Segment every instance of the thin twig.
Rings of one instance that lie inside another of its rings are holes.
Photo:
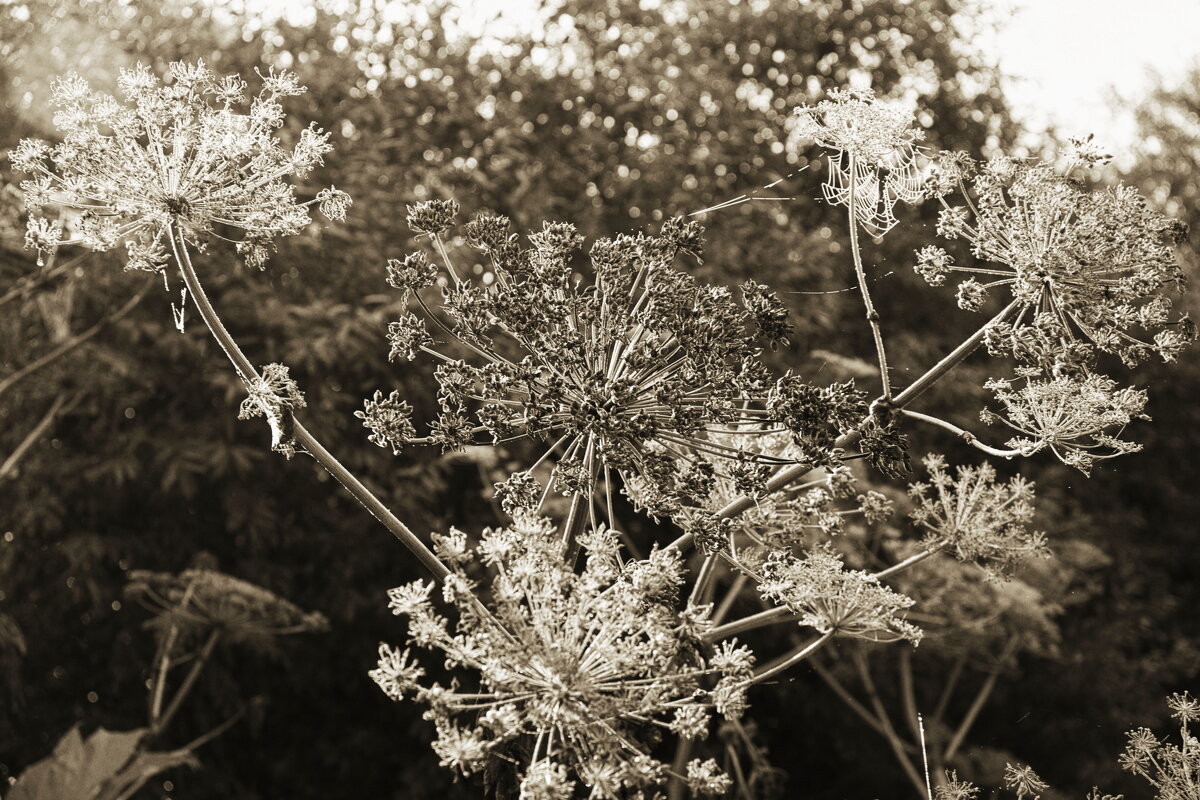
[[[156,721],[151,730],[152,735],[158,735],[165,729],[178,711],[183,701],[190,692],[220,639],[220,630],[214,628],[206,639],[198,656],[162,715]]]
[[[60,413],[67,413],[84,396],[80,391],[69,397],[61,393],[57,396],[49,409],[38,423],[21,441],[0,466],[0,480],[4,479],[12,473],[26,453],[46,432]]]
[[[853,660],[881,726],[897,760],[919,794],[923,794],[924,782],[905,750],[905,742],[896,732],[877,692],[868,667],[864,653],[860,649],[855,651]]]
[[[959,749],[993,690],[1004,662],[1016,648],[1017,640],[1014,636],[1007,644],[1001,656],[991,670],[947,746],[943,755],[943,761],[949,763]]]
[[[65,341],[39,358],[12,373],[0,381],[0,396],[19,381],[69,353],[95,336],[108,325],[121,319],[131,311],[145,295],[149,286],[138,291],[135,295],[113,314],[103,318],[85,331]]]

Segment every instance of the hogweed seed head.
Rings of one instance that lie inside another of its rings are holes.
[[[569,223],[545,223],[522,248],[504,218],[480,216],[468,223],[465,237],[488,256],[491,282],[464,282],[447,264],[436,325],[470,353],[462,360],[439,350],[413,314],[388,327],[393,358],[408,358],[425,349],[442,359],[435,371],[441,412],[424,441],[457,450],[488,436],[494,444],[523,437],[558,443],[551,489],[566,494],[593,491],[611,470],[638,507],[655,516],[670,516],[712,547],[721,540],[725,524],[703,508],[717,464],[731,463],[747,487],[763,480],[771,468],[786,462],[747,446],[740,451],[718,441],[723,434],[753,425],[760,434],[789,433],[797,445],[792,455],[817,463],[832,463],[834,441],[859,422],[866,410],[864,396],[849,383],[819,388],[791,375],[772,381],[760,358],[761,347],[782,344],[790,332],[784,307],[774,293],[751,281],[742,288],[742,303],[726,287],[706,286],[672,264],[680,251],[699,252],[703,241],[699,224],[680,221],[667,222],[658,236],[628,235],[599,240],[588,249],[583,277],[574,272],[583,264],[584,237]],[[426,256],[415,254],[388,264],[388,282],[408,294],[433,288],[438,270]],[[448,258],[442,238],[458,209],[447,201],[433,201],[410,208],[413,223],[426,232],[437,230],[438,259]]]
[[[917,168],[915,147],[924,134],[914,126],[911,112],[876,99],[872,90],[831,90],[828,100],[796,108],[796,136],[815,142],[829,151],[827,176],[823,186],[824,198],[832,204],[850,207],[853,195],[853,218],[870,234],[881,237],[897,223],[893,209],[898,201],[917,203],[926,197],[926,188]]]
[[[1038,800],[1042,792],[1049,790],[1049,785],[1041,779],[1033,769],[1027,765],[1017,766],[1006,764],[1004,778],[1007,788],[1017,794],[1017,800],[1024,800],[1027,796],[1031,800]]]
[[[380,447],[390,447],[397,456],[404,445],[416,433],[411,418],[413,409],[408,403],[400,398],[398,392],[392,391],[385,398],[381,391],[376,391],[373,398],[364,401],[364,409],[354,413],[372,433],[368,438],[370,442]]]
[[[878,642],[890,642],[906,639],[916,644],[921,640],[921,631],[902,616],[913,603],[911,599],[894,591],[866,572],[844,569],[841,559],[830,550],[816,549],[801,560],[776,550],[771,553],[761,568],[763,579],[758,588],[762,595],[786,607],[798,617],[801,624],[809,625],[821,632]]]
[[[975,200],[968,206],[946,206],[939,216],[938,235],[967,240],[980,264],[957,264],[939,249],[927,247],[918,252],[917,271],[933,285],[941,285],[950,271],[966,275],[958,290],[958,305],[967,310],[980,310],[990,289],[1006,286],[1022,308],[1013,324],[991,333],[990,347],[1033,365],[1047,366],[1056,360],[1056,352],[1032,353],[1014,341],[1005,349],[1005,341],[1018,336],[1021,328],[1052,326],[1058,349],[1075,347],[1077,343],[1120,356],[1127,365],[1135,365],[1153,352],[1169,362],[1194,336],[1193,326],[1182,320],[1170,322],[1171,301],[1164,294],[1168,288],[1181,288],[1186,278],[1175,256],[1172,221],[1152,210],[1146,200],[1129,187],[1089,191],[1078,181],[1046,164],[997,157],[978,171],[969,190]],[[1072,165],[1099,163],[1097,154],[1077,150]]]
[[[126,244],[129,269],[161,269],[166,260],[160,257],[169,226],[200,246],[218,226],[240,227],[245,234],[238,247],[248,264],[262,268],[277,236],[296,234],[310,222],[307,207],[313,202],[331,219],[343,219],[351,201],[347,193],[328,187],[309,203],[298,202],[287,179],[307,175],[331,149],[327,134],[314,127],[303,130],[293,148],[285,150],[276,136],[285,119],[279,99],[304,92],[293,74],[269,72],[259,93],[245,110],[244,82],[235,76],[219,78],[200,62],[172,64],[164,83],[143,64],[121,72],[118,82],[126,103],[93,92],[85,81],[73,73],[53,84],[54,124],[63,132],[63,141],[53,147],[27,139],[9,154],[15,167],[34,176],[23,184],[31,210],[27,243],[43,252],[60,244],[81,243],[100,251]],[[72,215],[69,238],[64,238],[43,215],[45,207],[56,207]]]
[[[930,455],[923,462],[929,474],[929,482],[912,483],[908,490],[915,506],[910,514],[915,524],[927,531],[926,546],[943,545],[962,561],[971,561],[1003,573],[1028,555],[1042,555],[1045,551],[1045,537],[1039,533],[1031,533],[1026,529],[1034,514],[1032,485],[1017,475],[1006,483],[997,482],[995,469],[986,463],[977,467],[959,466],[952,477],[942,456]]]
[[[1048,379],[1031,378],[1019,379],[1019,389],[1010,381],[990,381],[985,387],[993,390],[1003,409],[999,412],[985,410],[980,417],[987,424],[1003,423],[1023,435],[1007,441],[1007,446],[1029,455],[1047,447],[1064,463],[1089,473],[1095,462],[1140,450],[1142,445],[1117,438],[1122,428],[1134,419],[1150,419],[1142,413],[1147,397],[1145,391],[1118,387],[1115,381],[1100,375],[1089,374],[1081,376],[1067,376]]]
[[[530,797],[557,796],[581,779],[597,798],[622,798],[621,790],[651,787],[666,778],[667,767],[650,756],[644,736],[648,719],[699,738],[713,711],[729,714],[744,706],[744,691],[733,688],[752,674],[753,656],[728,641],[705,659],[697,638],[707,627],[705,610],[678,610],[678,590],[682,582],[682,562],[674,551],[656,551],[646,560],[624,562],[614,532],[594,529],[581,539],[587,558],[580,574],[563,561],[560,542],[549,520],[518,512],[512,526],[485,531],[474,548],[459,537],[442,598],[459,612],[455,632],[435,608],[431,583],[418,582],[389,592],[391,609],[409,620],[409,645],[440,651],[448,668],[467,671],[469,686],[422,685],[422,674],[406,654],[384,645],[373,678],[391,698],[414,694],[439,732],[435,748],[446,765],[464,772],[476,772],[510,743],[523,741],[534,746],[531,763],[523,769],[522,788]],[[466,570],[483,565],[495,570],[490,583],[494,621],[482,619],[473,607]],[[720,772],[702,762],[687,776],[699,786],[713,788],[722,782]]]

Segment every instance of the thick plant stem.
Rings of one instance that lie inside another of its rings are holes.
[[[715,574],[718,554],[712,553],[705,556],[697,575],[696,580],[689,598],[689,603],[693,605],[701,605],[705,603],[709,585]]]
[[[973,352],[983,340],[990,329],[1008,316],[1020,305],[1015,300],[986,323],[931,368],[893,398],[892,403],[893,408],[903,409]]]
[[[448,569],[427,546],[364,485],[351,473],[310,433],[296,420],[294,430],[295,442],[308,453],[340,483],[407,548],[438,581],[444,580],[450,573]],[[249,384],[258,378],[258,372],[226,329],[207,297],[191,262],[183,234],[172,227],[170,237],[175,259],[181,271],[186,287],[204,322],[245,383]]]
[[[671,777],[668,788],[668,800],[688,800],[690,793],[684,778],[688,761],[691,757],[694,747],[694,740],[680,737],[676,746],[676,750],[671,769]]]
[[[851,177],[849,189],[849,219],[851,252],[861,296],[865,307],[866,317],[872,332],[879,365],[882,385],[881,401],[891,404],[892,398],[888,363],[880,325],[880,317],[871,297],[861,257],[857,231],[855,177],[856,170],[856,158],[851,154],[849,169]]]

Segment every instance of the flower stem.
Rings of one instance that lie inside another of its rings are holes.
[[[872,332],[878,359],[882,385],[882,401],[889,404],[892,399],[888,363],[880,325],[880,317],[871,297],[861,257],[857,231],[856,198],[856,159],[853,153],[850,157],[849,171],[851,176],[849,188],[849,219],[851,252],[861,296],[865,307],[866,317]]]
[[[751,678],[743,682],[743,686],[755,685],[771,678],[779,674],[807,658],[834,637],[834,630],[831,629],[806,645],[800,646],[782,658],[776,663],[765,668]]]
[[[295,441],[340,483],[407,548],[439,582],[450,574],[448,569],[426,545],[402,522],[364,485],[351,473],[310,433],[296,420],[294,430]],[[206,295],[191,262],[183,234],[172,227],[170,231],[171,245],[187,289],[204,322],[245,383],[249,383],[258,378],[258,372],[226,329]]]
[[[988,445],[982,442],[972,433],[938,417],[903,409],[901,413],[907,417],[931,424],[944,429],[957,436],[969,445],[990,455],[1010,459],[1014,457],[1028,455],[1029,451],[1020,449],[1003,450]]]
[[[892,407],[900,409],[905,407],[973,352],[983,340],[990,329],[1008,316],[1019,306],[1019,302],[1014,300],[929,370],[893,398]]]
[[[183,701],[190,692],[204,667],[211,656],[220,638],[220,630],[214,628],[205,641],[200,652],[177,692],[172,698],[163,714],[157,719],[152,727],[152,734],[158,735],[165,729],[178,711]]]

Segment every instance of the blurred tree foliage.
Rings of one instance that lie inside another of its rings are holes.
[[[287,66],[311,89],[289,107],[292,126],[314,121],[333,132],[336,148],[312,186],[334,184],[355,197],[350,221],[284,242],[265,273],[247,273],[229,250],[214,246],[200,265],[216,305],[253,360],[286,362],[308,395],[308,422],[414,529],[478,528],[495,520],[483,464],[426,453],[392,456],[368,444],[352,413],[373,390],[397,388],[429,416],[427,366],[389,367],[383,329],[401,310],[384,284],[382,264],[412,247],[403,208],[417,199],[455,196],[467,215],[490,208],[529,230],[545,219],[571,220],[590,235],[643,228],[753,192],[754,200],[699,217],[710,227],[703,276],[716,282],[756,277],[789,294],[798,334],[780,362],[826,375],[854,370],[819,353],[871,355],[837,210],[820,203],[815,153],[788,142],[791,109],[851,81],[914,104],[932,145],[979,152],[1007,146],[1014,136],[994,69],[971,44],[987,14],[975,0],[878,0],[867,2],[548,0],[535,10],[539,24],[479,23],[441,2],[321,2],[281,19],[245,11],[242,3],[30,0],[0,7],[0,147],[24,135],[53,135],[45,109],[50,78],[73,68],[104,88],[124,65],[202,58],[221,73]],[[211,664],[178,735],[209,729],[254,696],[266,696],[265,710],[197,753],[206,768],[144,795],[184,798],[473,797],[479,787],[455,785],[437,765],[416,706],[388,704],[366,677],[378,640],[396,638],[383,591],[418,575],[401,548],[311,462],[285,462],[268,451],[266,427],[235,421],[241,388],[198,322],[176,333],[168,306],[180,296],[95,254],[65,253],[53,276],[22,250],[11,207],[0,255],[0,294],[35,281],[0,308],[0,380],[119,311],[138,291],[148,291],[130,312],[0,396],[0,459],[9,456],[47,416],[51,420],[0,486],[0,629],[17,632],[0,638],[0,777],[20,772],[77,722],[124,730],[141,725],[151,644],[135,631],[145,615],[118,603],[130,569],[179,570],[201,559],[329,616],[329,635],[286,644],[277,658]],[[1162,692],[1194,682],[1196,629],[1183,627],[1196,556],[1185,556],[1191,453],[1193,367],[1185,380],[1147,370],[1158,423],[1140,429],[1148,450],[1087,482],[1046,464],[1027,465],[1041,483],[1055,539],[1092,538],[1114,562],[1063,616],[1059,650],[1011,662],[975,727],[979,745],[1014,753],[1075,793],[1111,773],[1123,730],[1157,712]],[[758,716],[763,740],[809,797],[895,796],[906,780],[887,749],[811,673],[770,696],[779,713]],[[911,274],[912,250],[932,235],[932,209],[918,209],[868,255],[899,381],[944,352],[977,322]],[[971,381],[930,398],[971,418],[984,372],[967,369]],[[944,678],[934,657],[922,679],[932,685]],[[952,449],[954,443],[933,437],[917,447]],[[1182,166],[1172,194],[1189,192]]]

